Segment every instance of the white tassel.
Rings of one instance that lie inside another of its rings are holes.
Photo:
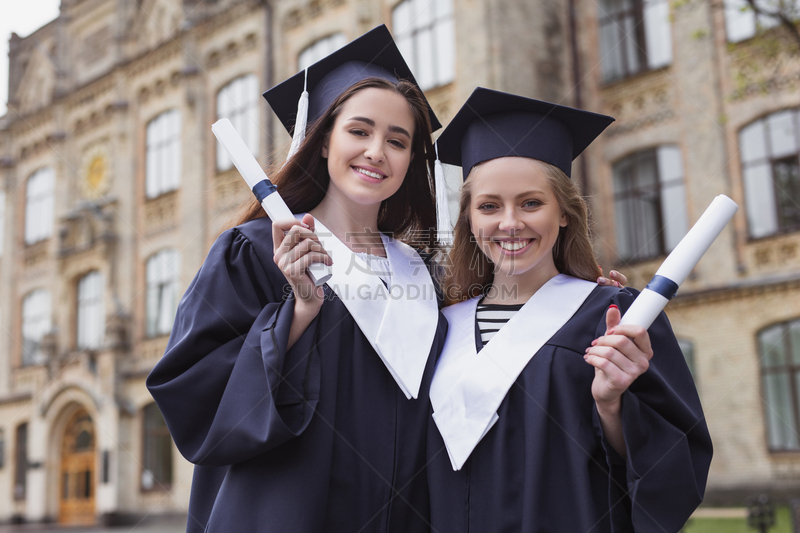
[[[287,162],[299,149],[305,138],[307,123],[309,103],[309,94],[307,91],[307,67],[305,73],[304,89],[299,98],[296,119],[294,133],[288,156],[286,160]]]
[[[452,228],[450,220],[449,205],[443,167],[439,159],[438,152],[438,144],[435,143],[436,157],[434,169],[434,178],[436,191],[437,227],[437,240],[445,246],[450,246],[453,241]]]

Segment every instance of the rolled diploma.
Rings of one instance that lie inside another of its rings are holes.
[[[737,211],[739,206],[726,195],[718,195],[686,235],[664,261],[653,279],[634,301],[622,318],[620,324],[640,325],[647,330],[686,278]],[[671,293],[664,294],[664,289],[659,292],[650,288],[671,286],[669,282],[673,284]]]
[[[251,190],[255,194],[256,190],[267,191],[271,190],[275,191],[265,195],[260,202],[272,221],[293,219],[294,215],[288,207],[250,151],[233,126],[227,118],[222,118],[212,125],[212,131],[229,154],[233,163]],[[306,271],[316,286],[322,285],[330,279],[332,274],[329,266],[323,263],[312,263]]]

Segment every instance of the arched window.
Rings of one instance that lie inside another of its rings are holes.
[[[635,153],[615,163],[613,167],[617,248],[619,257],[624,260],[642,260],[664,255],[673,249],[688,230],[685,190],[681,155],[678,147],[667,145]]]
[[[170,488],[172,481],[172,440],[163,417],[155,403],[151,403],[143,409],[143,467],[141,483],[142,490],[164,490]]]
[[[102,274],[98,271],[91,271],[78,281],[77,294],[77,348],[82,349],[97,349],[103,345],[105,330],[104,295],[104,282]]]
[[[757,238],[800,229],[800,161],[798,157],[800,150],[799,109],[789,109],[771,114],[744,127],[739,134],[739,143],[749,230],[750,237]]]
[[[48,167],[39,170],[28,178],[26,188],[25,233],[24,239],[26,244],[32,244],[48,238],[52,235],[53,223],[54,193],[54,171]]]
[[[758,332],[758,344],[764,402],[769,448],[773,451],[800,451],[800,410],[799,406],[800,396],[800,318],[773,325]]]
[[[179,279],[180,259],[177,249],[165,249],[153,255],[147,260],[146,271],[147,294],[146,301],[146,333],[148,337],[169,334],[174,320],[179,296]]]
[[[299,54],[298,61],[298,70],[302,70],[314,63],[320,60],[341,47],[347,42],[344,33],[336,33],[320,39],[307,47]]]
[[[599,13],[599,24],[601,67],[604,82],[627,77],[640,72],[668,65],[672,60],[672,47],[668,0],[600,0],[598,7]]]
[[[177,189],[180,185],[181,163],[181,116],[179,110],[173,109],[160,114],[148,123],[146,131],[146,198],[154,198],[164,193]]]
[[[421,89],[425,90],[446,84],[452,81],[455,75],[455,41],[453,15],[453,0],[404,0],[395,7],[392,14],[392,29],[397,45],[415,77]]]
[[[38,364],[43,362],[44,357],[40,349],[40,343],[45,334],[51,330],[51,301],[49,292],[45,289],[36,289],[27,294],[23,299],[22,310],[22,328],[23,348],[22,365]]]
[[[226,85],[217,94],[217,119],[228,118],[253,154],[258,154],[259,130],[258,104],[260,97],[257,78],[253,73],[236,78]],[[234,166],[226,150],[217,141],[217,171],[224,171]]]

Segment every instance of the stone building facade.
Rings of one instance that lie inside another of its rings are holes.
[[[641,289],[669,250],[716,194],[728,194],[743,207],[668,309],[674,328],[691,358],[716,449],[709,486],[709,501],[737,503],[740,495],[763,489],[790,492],[800,487],[799,405],[791,354],[800,361],[800,239],[791,206],[798,204],[797,148],[769,149],[743,156],[742,137],[771,139],[772,123],[787,123],[780,111],[798,109],[796,52],[782,51],[764,61],[759,36],[747,36],[747,21],[728,16],[721,0],[632,0],[625,2],[571,0],[62,0],[60,17],[27,37],[10,39],[9,113],[0,119],[0,349],[0,520],[87,522],[186,513],[192,468],[174,447],[144,385],[145,376],[164,351],[175,306],[217,235],[229,225],[249,193],[216,144],[209,127],[218,117],[229,116],[264,166],[280,161],[290,140],[258,94],[303,66],[382,22],[391,28],[441,121],[446,123],[477,85],[613,114],[618,122],[579,160],[573,173],[590,199],[598,254],[604,267],[618,267]],[[755,185],[775,174],[783,185],[769,202]],[[460,172],[450,172],[454,203]],[[758,212],[770,204],[778,222]],[[643,232],[624,232],[632,224]]]
[[[726,194],[741,207],[668,307],[667,314],[693,368],[715,447],[706,502],[742,506],[747,495],[764,491],[784,500],[800,494],[800,446],[798,436],[798,393],[795,362],[800,356],[800,174],[798,170],[800,48],[783,29],[728,0],[690,1],[682,2],[632,2],[628,7],[611,2],[586,2],[580,14],[581,71],[587,86],[586,107],[618,118],[596,149],[587,155],[597,248],[602,264],[622,269],[637,289],[646,285],[675,241],[696,221],[717,194]],[[637,30],[620,39],[617,30],[630,20]],[[668,18],[658,17],[661,8]]]

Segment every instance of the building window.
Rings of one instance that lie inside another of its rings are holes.
[[[143,409],[144,424],[143,441],[143,448],[144,452],[142,477],[141,484],[142,490],[168,489],[172,482],[172,440],[163,417],[155,403],[151,403]]]
[[[800,150],[800,133],[798,129],[799,109],[781,111],[754,122],[742,129],[739,134],[739,140],[749,232],[751,237],[756,238],[800,229],[800,163],[798,157]]]
[[[661,146],[656,148],[638,152],[616,163],[613,168],[617,249],[619,257],[624,260],[644,260],[664,255],[673,249],[688,230],[682,160],[680,150],[675,146]]]
[[[601,69],[604,81],[608,82],[636,74],[640,72],[665,66],[672,62],[672,49],[669,6],[668,0],[599,0],[599,24]]]
[[[798,405],[800,398],[800,337],[800,318],[795,320],[774,325],[762,330],[758,335],[758,343],[761,366],[762,387],[765,399],[765,410],[769,448],[773,451],[800,451],[800,441],[798,437],[800,430],[800,416]]]
[[[343,46],[347,42],[344,33],[338,33],[319,39],[306,48],[299,54],[298,61],[298,70],[302,70],[327,56]]]
[[[26,192],[25,231],[24,239],[26,244],[32,244],[51,237],[53,225],[54,189],[54,171],[50,168],[43,168],[31,175],[27,181]]]
[[[175,317],[179,294],[179,255],[176,249],[166,249],[155,254],[148,259],[146,269],[147,296],[146,325],[146,333],[148,337],[169,334]]]
[[[409,66],[422,90],[444,85],[452,81],[455,75],[455,43],[452,0],[405,0],[395,7],[392,14],[392,27],[397,45]]]
[[[724,0],[724,6],[727,40],[733,43],[742,41],[753,37],[758,31],[777,26],[781,23],[778,18],[761,14],[757,14],[750,6],[747,0]],[[761,6],[768,12],[775,11],[780,5],[769,0],[756,0],[756,5]]]
[[[27,423],[22,423],[17,428],[15,446],[15,462],[14,485],[14,499],[19,501],[26,499],[27,475],[28,466],[27,437]]]
[[[255,75],[249,74],[235,79],[220,90],[217,96],[217,119],[228,118],[252,153],[258,153],[259,129],[258,103],[260,96],[258,89],[258,82]],[[223,171],[232,168],[233,164],[226,150],[217,141],[217,171]]]
[[[104,302],[104,283],[102,274],[98,271],[92,271],[84,276],[78,281],[77,298],[78,309],[77,316],[77,349],[96,349],[101,347],[104,339],[105,325]]]
[[[180,113],[176,108],[159,115],[148,123],[146,131],[146,198],[154,198],[164,193],[177,189],[180,183],[181,163],[181,120]]]
[[[42,364],[44,358],[40,345],[42,339],[51,329],[51,304],[49,292],[44,289],[38,289],[29,293],[23,300],[22,313],[22,326],[23,350],[22,365]]]
[[[695,363],[694,356],[694,348],[692,342],[684,339],[677,339],[678,344],[686,362],[689,369],[696,381]]]

